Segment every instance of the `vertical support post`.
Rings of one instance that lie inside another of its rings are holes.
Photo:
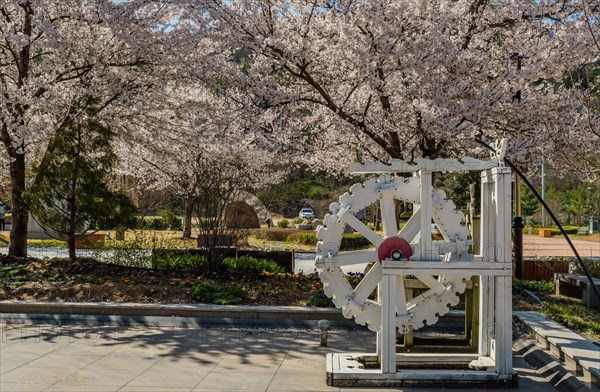
[[[381,301],[381,353],[380,361],[381,365],[381,371],[385,374],[396,373],[396,283],[396,276],[388,268],[382,268],[381,291],[382,296]]]
[[[470,202],[469,200],[469,224],[471,233],[471,237],[473,241],[472,254],[480,254],[481,244],[480,232],[478,230],[479,226],[475,224],[475,185],[477,185],[473,183],[469,185]]]
[[[512,336],[511,309],[512,298],[511,277],[496,277],[497,286],[496,309],[495,342],[496,349],[495,353],[496,371],[501,374],[509,373],[512,369],[512,352],[511,348]]]
[[[472,303],[469,305],[472,310],[471,330],[470,343],[471,347],[478,348],[481,339],[481,335],[479,326],[481,325],[479,317],[480,317],[479,309],[480,307],[480,297],[479,299],[480,291],[480,276],[476,276],[472,278],[473,289],[472,290]]]
[[[495,351],[494,359],[496,363],[497,373],[506,374],[512,370],[512,352],[511,348],[512,336],[511,307],[512,303],[511,278],[503,276],[498,276],[494,278],[496,285],[495,309]],[[510,228],[509,224],[511,213],[511,192],[510,188],[511,178],[510,168],[505,167],[493,168],[496,202],[495,242],[498,250],[495,260],[497,262],[510,262],[512,258]]]
[[[479,336],[479,357],[491,357],[495,364],[495,370],[500,374],[507,374],[512,372],[512,356],[511,345],[512,341],[511,304],[511,278],[504,276],[481,276],[479,288],[480,309],[479,314],[480,321]],[[509,168],[503,167],[498,167],[482,173],[482,196],[481,245],[483,261],[490,262],[510,262],[512,258],[511,245],[511,230],[509,225],[511,213],[511,173]]]
[[[406,312],[406,309],[401,309],[400,306],[401,304],[405,304],[414,298],[414,294],[415,288],[410,288],[406,289],[404,282],[404,275],[397,275],[397,289],[398,293],[397,306],[397,313],[400,315],[403,311]],[[411,324],[404,332],[403,337],[404,349],[411,349],[414,344],[414,334],[413,329]],[[400,297],[402,290],[405,294],[403,302],[401,297]],[[404,290],[401,289],[404,288]]]
[[[383,345],[383,317],[382,322],[378,332],[376,334],[376,354],[380,365],[382,362],[382,357],[383,353],[382,349]],[[382,285],[383,287],[383,274],[382,276],[382,280],[377,286],[377,298],[376,296],[377,302],[382,303],[382,313],[383,311],[383,306],[382,302],[383,292]]]
[[[511,257],[511,238],[509,225],[511,212],[511,186],[510,169],[506,167],[497,167],[492,170],[494,185],[495,212],[494,243],[495,254],[494,261],[499,262],[510,261]]]
[[[494,183],[491,170],[487,170],[481,173],[481,236],[480,249],[483,262],[490,262],[494,261],[495,250],[494,237],[495,201],[494,188]],[[494,287],[492,278],[488,276],[481,276],[479,280],[479,307],[478,350],[479,356],[484,357],[490,356],[492,349],[491,344],[490,327],[493,323],[494,317]]]
[[[432,206],[430,201],[432,197],[433,190],[432,181],[432,172],[427,170],[420,170],[420,198],[421,202],[420,209],[420,228],[419,260],[429,260],[433,259],[432,243],[431,236],[432,210]]]
[[[492,344],[492,340],[494,329],[495,292],[494,277],[485,276],[481,276],[480,280],[479,301],[480,305],[479,312],[479,339],[478,352],[480,356],[486,357],[491,356],[493,351]]]
[[[376,334],[376,354],[378,361],[379,364],[382,364],[382,357],[383,353],[382,349],[383,345],[383,332],[381,327],[380,329]]]
[[[472,339],[474,312],[478,311],[473,307],[474,287],[473,277],[471,280],[472,284],[472,287],[465,290],[465,324],[464,326],[466,342],[470,342]]]
[[[480,254],[482,257],[484,262],[492,261],[494,256],[494,238],[493,240],[495,211],[494,206],[494,189],[493,178],[490,169],[481,173],[482,178],[481,189],[481,197],[480,238]]]

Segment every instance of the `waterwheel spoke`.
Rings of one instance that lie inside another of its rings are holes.
[[[403,238],[409,242],[411,242],[420,231],[420,208],[418,208],[413,214],[404,227],[399,231],[398,236]]]
[[[429,289],[418,296],[414,298],[410,301],[411,305],[409,306],[409,310],[412,308],[435,294],[442,295],[446,290],[446,286],[441,282],[435,278],[430,275],[416,275],[416,278],[429,287]]]
[[[348,266],[358,264],[362,264],[372,262],[378,260],[377,251],[374,249],[367,249],[369,250],[364,250],[345,252],[340,253],[335,256],[336,261],[338,266]]]
[[[415,297],[409,301],[410,305],[407,306],[407,311],[409,311],[420,303],[427,299],[435,294],[435,290],[430,289],[419,295],[420,296]]]
[[[357,231],[362,235],[370,242],[374,244],[375,246],[379,246],[383,240],[376,232],[371,229],[358,219],[351,213],[347,212],[342,217],[341,215],[340,220],[347,224]]]
[[[416,278],[426,285],[431,289],[432,289],[437,292],[442,292],[446,290],[446,286],[430,275],[417,275]]]
[[[363,304],[364,302],[369,296],[381,281],[381,264],[376,262],[373,266],[357,286],[354,291],[354,301],[359,304]]]
[[[396,217],[395,205],[394,198],[394,194],[389,192],[384,192],[381,199],[380,204],[382,220],[384,235],[383,237],[396,236],[398,232],[398,227]]]

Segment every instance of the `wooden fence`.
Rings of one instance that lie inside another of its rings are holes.
[[[522,272],[523,280],[535,280],[539,281],[546,280],[554,280],[554,273],[564,273],[569,272],[569,266],[570,260],[547,260],[525,259],[523,262],[523,267]],[[513,266],[513,278],[514,276],[514,264]]]

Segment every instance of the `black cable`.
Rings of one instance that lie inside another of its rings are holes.
[[[594,283],[592,276],[581,258],[575,247],[562,226],[551,210],[537,191],[524,175],[506,156],[503,160],[514,172],[516,172],[534,194],[555,223],[568,243],[576,257],[577,260],[584,272],[593,290],[600,301],[600,291]],[[478,138],[474,140],[491,151],[495,152],[496,150]]]

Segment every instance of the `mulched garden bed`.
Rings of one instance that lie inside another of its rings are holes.
[[[81,302],[86,301],[112,302],[163,303],[191,303],[190,288],[195,285],[202,284],[237,285],[247,290],[247,296],[242,300],[241,305],[279,305],[304,306],[313,293],[318,290],[321,284],[315,275],[271,274],[257,275],[252,274],[210,273],[203,271],[164,271],[135,268],[100,263],[92,259],[79,259],[75,262],[65,259],[52,259],[14,258],[0,255],[0,300]]]

